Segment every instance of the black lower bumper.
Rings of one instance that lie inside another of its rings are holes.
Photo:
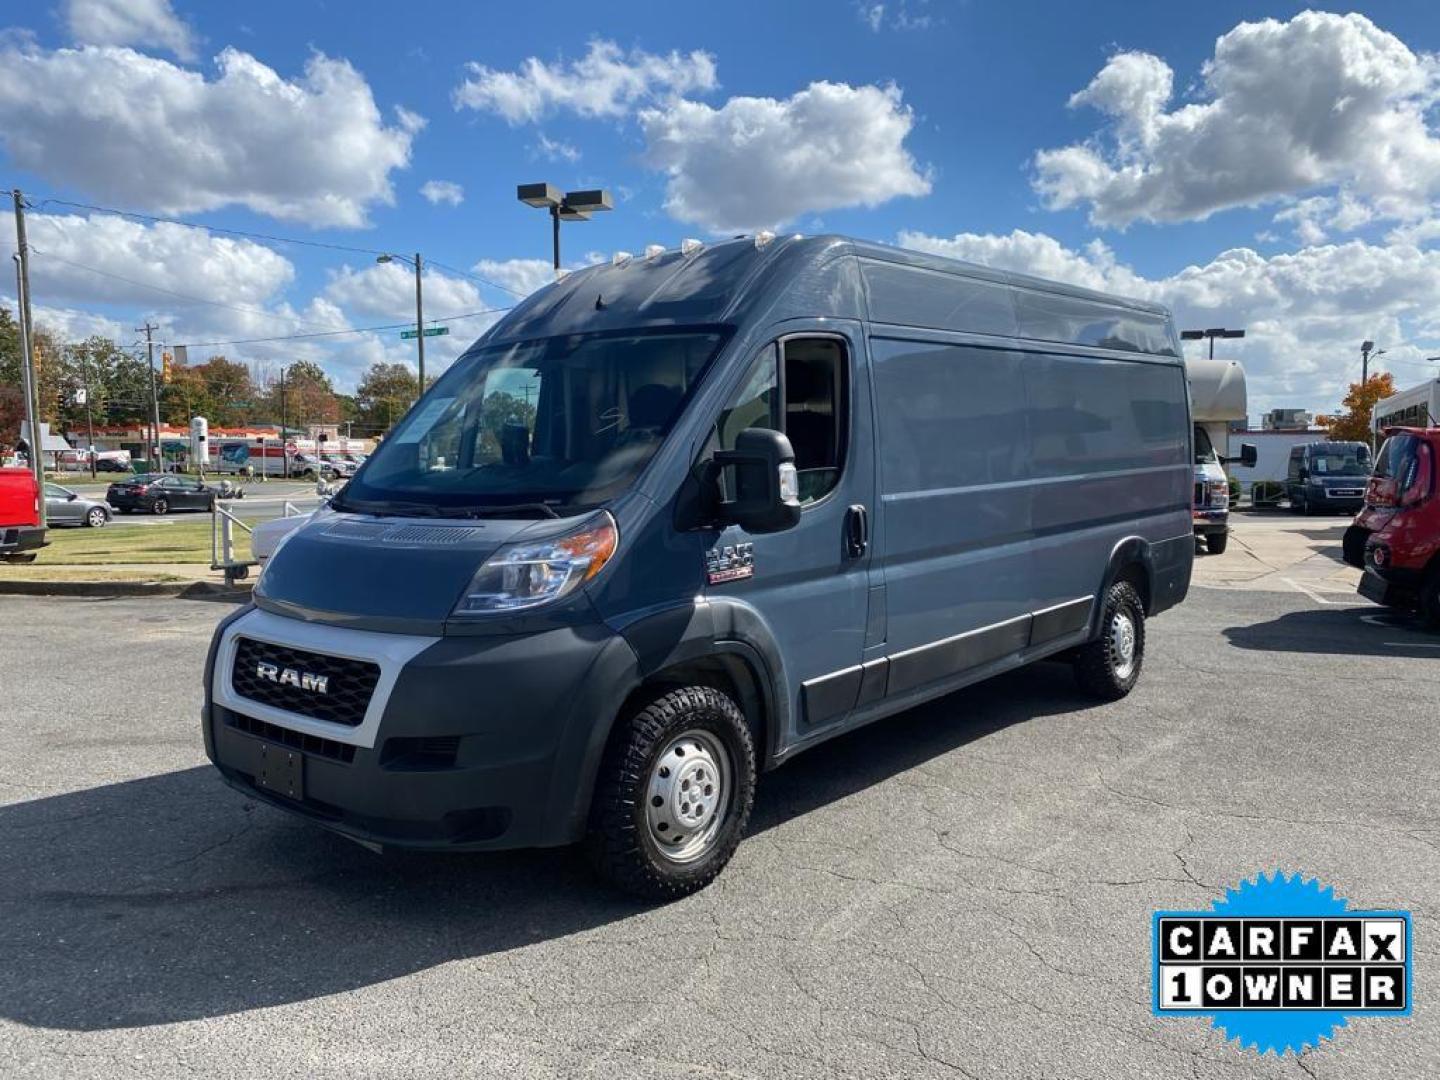
[[[1416,603],[1423,577],[1418,571],[1401,568],[1378,570],[1372,566],[1368,566],[1357,588],[1359,594],[1379,604],[1394,607],[1412,607]]]
[[[412,660],[401,672],[371,748],[297,732],[209,701],[204,712],[207,752],[228,783],[248,796],[375,846],[459,850],[486,850],[567,844],[583,835],[590,794],[609,725],[635,678],[634,654],[622,638],[598,627],[558,630],[521,639],[445,638]],[[276,783],[275,761],[282,762],[283,781]]]
[[[47,531],[43,526],[10,526],[0,529],[0,555],[21,553],[38,549],[48,544]]]

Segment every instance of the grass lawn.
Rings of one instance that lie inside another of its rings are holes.
[[[112,563],[201,563],[208,567],[211,560],[211,520],[208,514],[166,520],[163,524],[113,524],[103,528],[53,528],[47,533],[51,543],[40,551],[33,567],[69,565],[102,565]],[[249,534],[236,528],[237,558],[250,559]]]

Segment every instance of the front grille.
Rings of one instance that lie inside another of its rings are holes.
[[[314,719],[350,726],[359,725],[363,720],[380,675],[380,667],[371,662],[294,649],[241,637],[238,641],[232,675],[234,692],[247,699]],[[260,674],[261,666],[273,666],[281,679],[293,673],[294,681],[280,682]],[[324,680],[324,693],[314,687],[314,681]],[[305,676],[311,677],[311,689],[304,687]]]
[[[354,746],[318,736],[294,731],[242,714],[227,711],[227,722],[230,727],[268,742],[282,745],[314,755],[348,764],[353,762],[357,750]]]

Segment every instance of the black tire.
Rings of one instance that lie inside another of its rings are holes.
[[[155,499],[150,508],[150,512],[154,515],[158,516],[162,516],[168,513],[169,508],[168,501],[162,498]]]
[[[108,524],[109,518],[103,509],[93,508],[86,515],[84,523],[87,527],[98,528],[103,527]]]
[[[1141,596],[1129,582],[1119,581],[1110,586],[1106,594],[1100,622],[1100,634],[1096,639],[1078,648],[1074,654],[1073,669],[1080,688],[1088,694],[1101,700],[1112,701],[1125,697],[1137,682],[1143,665],[1145,638],[1145,617]],[[1133,637],[1128,665],[1118,635],[1112,631],[1119,618],[1128,619]]]
[[[1206,539],[1206,546],[1209,553],[1213,555],[1223,554],[1228,545],[1228,531],[1208,533]]]
[[[695,892],[709,884],[728,863],[744,833],[753,803],[756,778],[755,752],[750,729],[738,705],[727,694],[708,686],[689,686],[662,691],[641,708],[617,721],[597,776],[585,846],[588,859],[598,874],[615,887],[646,900],[670,901]],[[715,812],[724,815],[712,839],[691,862],[675,862],[663,854],[650,829],[647,799],[654,770],[668,776],[657,760],[676,738],[693,731],[706,735],[728,753],[731,780]]]

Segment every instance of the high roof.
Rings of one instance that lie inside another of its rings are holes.
[[[923,269],[1057,297],[1068,297],[1161,318],[1169,316],[1166,308],[1149,302],[1120,298],[1075,286],[881,244],[838,236],[781,237],[762,245],[750,236],[706,245],[688,255],[678,250],[589,267],[572,273],[523,300],[484,336],[487,343],[559,334],[666,325],[705,325],[739,321],[751,310],[774,301],[776,294],[798,282],[818,285],[841,255]],[[854,281],[852,290],[832,289],[822,299],[837,306],[824,314],[868,318],[864,291]]]

